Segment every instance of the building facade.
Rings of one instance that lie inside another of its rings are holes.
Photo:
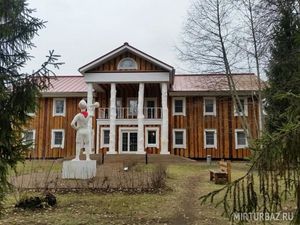
[[[32,119],[27,129],[26,138],[32,140],[34,144],[30,154],[31,158],[54,158],[75,156],[75,131],[69,126],[75,114],[79,112],[78,103],[83,98],[87,99],[88,105],[97,100],[100,104],[100,108],[96,109],[92,122],[93,130],[92,148],[95,154],[143,154],[147,152],[153,154],[173,154],[191,158],[206,158],[208,154],[215,158],[242,159],[250,156],[249,144],[239,116],[244,112],[248,123],[248,131],[254,139],[258,135],[259,107],[255,93],[258,89],[256,74],[234,74],[233,77],[242,105],[238,110],[231,99],[226,76],[221,74],[181,75],[176,75],[173,67],[125,43],[118,48],[80,68],[81,76],[59,76],[52,81],[52,87],[43,93],[39,101],[39,108],[31,115]]]

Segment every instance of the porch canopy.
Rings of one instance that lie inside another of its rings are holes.
[[[88,105],[92,104],[93,91],[103,91],[103,85],[110,85],[110,99],[109,110],[110,114],[109,119],[110,135],[109,154],[116,154],[116,148],[115,138],[116,132],[116,118],[117,114],[116,109],[116,84],[138,84],[139,87],[138,92],[137,122],[138,126],[138,153],[143,154],[145,153],[144,142],[144,112],[143,108],[144,104],[144,95],[145,83],[155,83],[160,84],[161,90],[161,103],[162,107],[161,124],[161,154],[168,154],[168,105],[167,101],[168,95],[168,90],[173,83],[175,71],[173,67],[137,49],[125,42],[123,45],[106,54],[79,68],[79,72],[83,75],[88,87]],[[92,122],[89,123],[92,130]]]

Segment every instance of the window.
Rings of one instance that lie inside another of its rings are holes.
[[[177,98],[173,98],[173,115],[181,115],[185,116],[186,112],[186,102],[184,97],[175,97]]]
[[[31,117],[34,117],[36,115],[35,110],[31,110],[33,111],[27,111],[27,115]]]
[[[117,98],[116,101],[116,111],[117,115],[116,115],[118,119],[123,118],[122,103],[122,98]]]
[[[173,129],[173,148],[186,148],[186,130],[184,129]]]
[[[64,130],[62,129],[54,129],[56,130],[52,130],[52,135],[51,148],[64,148]]]
[[[159,144],[159,133],[158,135],[159,128],[155,127],[147,127],[146,130],[146,147],[154,147],[158,148]]]
[[[248,116],[248,103],[247,98],[240,98],[241,106],[241,108],[238,104],[237,102],[236,105],[234,107],[235,116],[243,116],[243,112],[244,112],[244,115],[247,116]]]
[[[204,98],[204,115],[211,115],[216,116],[216,98],[212,97],[210,98]]]
[[[157,110],[156,106],[157,106],[156,98],[145,98],[145,110],[144,112],[145,118],[152,119],[157,118]]]
[[[53,99],[53,116],[65,116],[66,100],[65,98],[57,98]]]
[[[244,148],[248,147],[247,138],[247,136],[244,130],[242,129],[236,129],[235,132],[235,143],[236,149]]]
[[[216,129],[205,129],[204,136],[204,147],[207,148],[217,148],[217,140]]]
[[[110,129],[108,128],[101,128],[101,146],[100,146],[101,148],[108,147],[109,147],[110,137]]]
[[[128,105],[129,109],[127,113],[128,113],[128,116],[135,117],[133,116],[137,116],[138,104],[138,99],[136,98],[130,98],[132,99],[128,99]]]
[[[117,69],[120,70],[136,70],[137,68],[137,64],[135,60],[131,58],[127,57],[128,58],[123,58],[119,63]]]
[[[35,130],[28,130],[24,132],[23,141],[25,145],[29,144],[33,145],[30,147],[33,149],[35,146]]]

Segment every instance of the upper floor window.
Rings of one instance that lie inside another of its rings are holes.
[[[117,68],[119,70],[136,70],[137,68],[137,64],[135,60],[131,58],[127,57],[128,58],[124,58],[121,60],[120,61]]]
[[[238,103],[237,101],[236,104],[234,106],[234,110],[235,116],[244,116],[242,115],[248,116],[248,101],[246,97],[242,97],[244,98],[239,98],[241,105],[241,107]]]
[[[64,98],[54,98],[53,101],[53,116],[65,116],[66,106],[66,99]]]
[[[216,114],[216,98],[214,97],[208,97],[210,98],[206,97],[208,98],[204,98],[204,115],[211,115],[215,116]]]
[[[181,115],[185,116],[186,112],[186,105],[185,98],[183,97],[175,97],[177,98],[173,98],[173,108],[172,106],[173,110],[171,111],[173,111],[173,115]]]

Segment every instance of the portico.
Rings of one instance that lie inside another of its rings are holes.
[[[119,154],[124,153],[145,154],[146,150],[155,148],[160,154],[169,154],[168,145],[168,89],[173,77],[174,69],[170,66],[140,51],[125,43],[124,45],[108,54],[99,58],[83,67],[79,70],[84,76],[85,80],[88,85],[88,102],[92,100],[93,96],[101,98],[99,111],[95,113],[96,117],[96,127],[95,132],[96,138],[96,153],[103,149],[109,154]]]

